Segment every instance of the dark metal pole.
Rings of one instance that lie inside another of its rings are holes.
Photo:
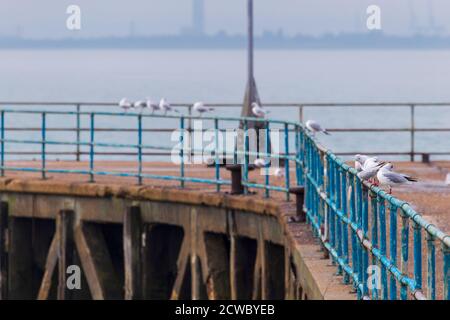
[[[248,83],[249,105],[256,101],[253,101],[254,97],[254,59],[253,61],[254,56],[254,52],[253,31],[253,0],[248,0]]]

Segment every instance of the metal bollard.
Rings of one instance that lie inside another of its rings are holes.
[[[296,222],[306,222],[306,215],[303,208],[304,204],[304,198],[305,188],[302,186],[296,186],[298,187],[293,187],[289,189],[289,192],[295,195],[296,197]]]

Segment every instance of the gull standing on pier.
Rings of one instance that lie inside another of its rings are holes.
[[[257,168],[265,168],[269,166],[270,165],[270,161],[266,161],[265,159],[259,158],[254,160],[254,166]]]
[[[321,132],[327,135],[331,135],[330,134],[326,129],[322,128],[320,124],[314,120],[308,120],[306,123],[306,128],[314,134],[318,132]]]
[[[389,194],[393,193],[392,192],[392,186],[394,186],[406,184],[410,184],[418,181],[417,179],[404,174],[394,172],[393,170],[393,166],[391,163],[387,163],[379,170],[377,174],[377,178],[379,181],[381,186],[388,186],[389,188]]]
[[[205,113],[209,112],[214,111],[214,108],[205,106],[203,102],[195,102],[193,106],[193,110],[199,113],[201,117],[202,116],[204,112]]]
[[[125,111],[123,112],[128,112],[129,110],[133,108],[133,104],[130,102],[129,102],[127,98],[122,98],[124,99],[121,99],[119,103],[119,107],[123,109]]]
[[[256,117],[263,118],[270,112],[261,107],[258,103],[254,102],[251,106],[252,106],[252,112]]]
[[[159,105],[159,109],[163,111],[165,116],[169,111],[173,111],[178,113],[179,111],[173,108],[172,107],[168,101],[164,98],[163,97],[160,101]]]

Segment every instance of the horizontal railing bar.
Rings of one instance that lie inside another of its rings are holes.
[[[373,102],[369,103],[365,102],[338,102],[340,103],[326,102],[317,103],[311,102],[267,102],[262,105],[272,107],[348,107],[378,107],[376,106],[385,107],[411,107],[409,106],[425,107],[429,106],[436,107],[450,107],[450,102]],[[118,106],[118,102],[35,102],[13,101],[0,101],[0,105],[15,105],[22,106],[26,105],[33,106],[72,106],[91,107],[114,106]],[[205,103],[209,106],[214,107],[242,107],[242,103]],[[171,106],[180,107],[191,107],[194,103],[178,102],[174,102]]]

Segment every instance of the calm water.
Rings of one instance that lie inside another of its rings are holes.
[[[0,53],[0,101],[119,101],[123,96],[133,100],[149,96],[158,99],[163,96],[173,102],[193,102],[199,100],[211,102],[240,102],[243,98],[246,74],[246,56],[244,51],[219,51],[75,50],[47,51],[43,50],[11,51],[5,50]],[[256,77],[262,102],[412,102],[450,102],[450,51],[281,51],[270,50],[256,52]],[[347,108],[338,110],[323,109],[305,111],[305,117],[318,120],[328,127],[340,128],[357,127],[407,127],[409,123],[409,110],[388,108],[376,109]],[[337,151],[357,150],[362,151],[406,151],[409,147],[409,134],[394,134],[360,135],[334,134],[323,142]],[[417,112],[418,127],[449,127],[450,108],[433,109],[419,108]],[[450,134],[438,133],[418,133],[417,138],[417,150],[431,150],[450,151]],[[281,108],[273,111],[272,117],[280,119],[298,119],[297,111]],[[10,119],[13,126],[38,125],[39,120],[28,118]],[[122,127],[133,126],[131,122],[99,119],[99,125]],[[100,140],[130,141],[134,138],[126,133],[112,138],[110,134],[98,135]],[[146,126],[161,127],[170,127],[175,124],[160,120],[147,122]],[[49,118],[49,125],[70,126],[73,122]],[[238,109],[229,110],[221,109],[217,114],[238,115]],[[145,139],[149,141],[169,139],[165,137],[147,135]],[[15,134],[30,138],[37,134]],[[72,139],[68,135],[64,138],[54,134],[55,138]],[[87,125],[87,118],[82,121]]]

